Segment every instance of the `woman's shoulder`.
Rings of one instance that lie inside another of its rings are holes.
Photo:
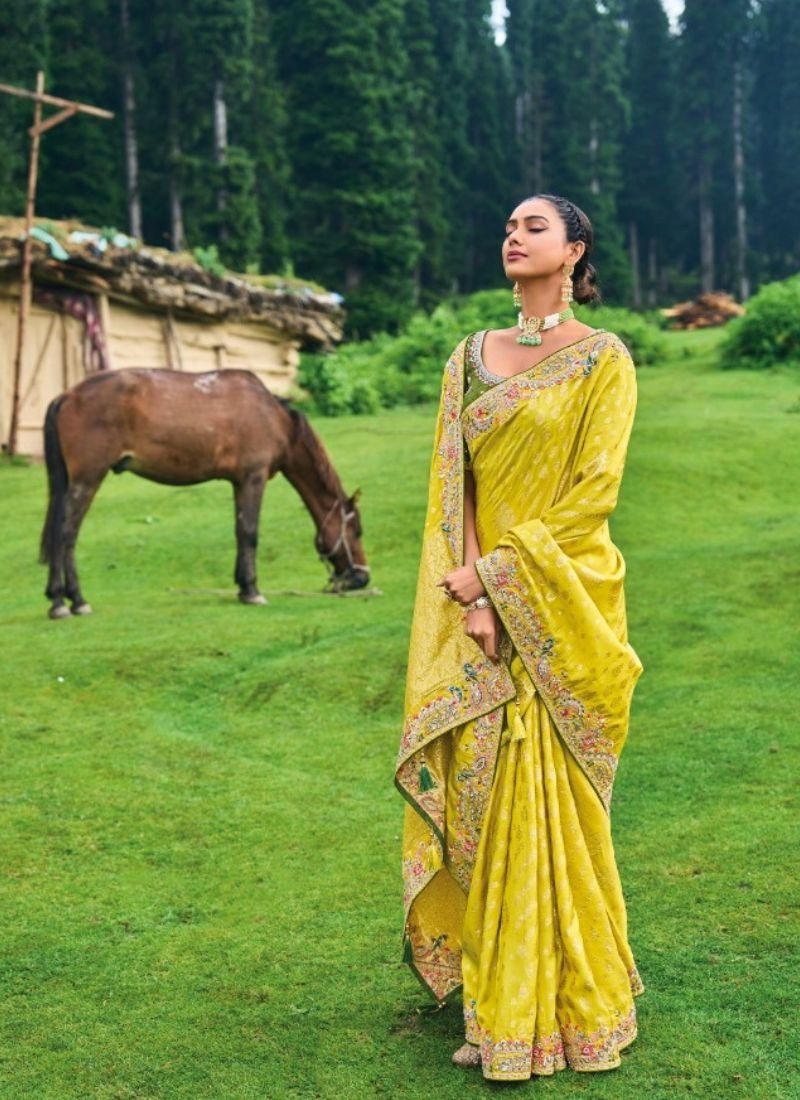
[[[598,358],[603,355],[633,366],[633,358],[626,344],[617,334],[605,329],[596,329],[598,339],[594,346],[594,350]]]

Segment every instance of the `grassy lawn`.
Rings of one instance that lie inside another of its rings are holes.
[[[267,489],[259,561],[267,608],[241,607],[233,597],[233,508],[227,486],[167,489],[127,476],[107,480],[88,518],[78,550],[84,591],[96,610],[91,618],[49,622],[36,550],[45,501],[42,467],[1,466],[0,619],[3,643],[0,761],[0,1095],[6,1100],[248,1100],[252,1098],[457,1098],[534,1090],[547,1097],[788,1099],[800,1095],[797,1039],[796,887],[798,747],[797,660],[800,524],[797,504],[800,386],[797,376],[716,371],[713,334],[671,336],[673,359],[640,372],[640,407],[613,535],[627,557],[630,636],[645,665],[615,794],[614,829],[637,960],[649,992],[638,1001],[641,1036],[613,1074],[559,1076],[509,1088],[450,1067],[449,1054],[460,1041],[460,1010],[434,1011],[400,957],[399,835],[403,805],[391,786],[433,419],[431,408],[316,422],[349,491],[361,484],[365,542],[381,597],[340,599],[284,593],[321,588],[325,575],[313,552],[311,521],[288,485],[278,480]]]

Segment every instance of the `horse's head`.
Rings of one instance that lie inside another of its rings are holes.
[[[321,524],[314,543],[320,557],[331,570],[329,586],[333,592],[364,588],[369,584],[370,572],[361,542],[362,530],[360,516],[357,505],[361,490],[357,490],[350,498],[342,497],[334,502]]]

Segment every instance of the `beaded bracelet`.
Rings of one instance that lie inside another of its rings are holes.
[[[469,604],[467,605],[466,610],[468,611],[487,608],[492,606],[491,601],[487,595],[481,595]]]

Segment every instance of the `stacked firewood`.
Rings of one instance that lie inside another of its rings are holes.
[[[742,315],[745,311],[743,306],[736,302],[732,296],[725,292],[704,292],[693,300],[679,303],[670,308],[660,310],[663,315],[670,319],[670,327],[677,329],[690,330],[723,325],[733,318]]]

